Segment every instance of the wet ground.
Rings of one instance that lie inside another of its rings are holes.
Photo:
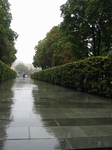
[[[101,148],[108,149],[112,147],[112,101],[102,98],[101,98],[84,93],[76,92],[72,90],[34,80],[18,78],[17,79],[2,83],[0,83],[0,150],[59,150],[74,149]]]

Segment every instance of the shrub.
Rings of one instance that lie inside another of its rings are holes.
[[[16,72],[9,68],[7,65],[0,61],[0,82],[14,78],[16,78]]]
[[[110,61],[110,57],[91,57],[84,60],[79,61],[70,63],[60,66],[49,69],[43,70],[39,72],[35,73],[31,75],[31,78],[47,82],[54,84],[60,85],[66,87],[73,88],[82,91],[89,92],[95,94],[104,96],[108,97],[112,97],[112,61]]]

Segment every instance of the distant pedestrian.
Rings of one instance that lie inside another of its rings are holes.
[[[25,78],[25,74],[23,74],[23,78]]]

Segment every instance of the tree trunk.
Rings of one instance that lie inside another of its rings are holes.
[[[101,32],[99,28],[98,35],[98,46],[97,55],[99,56],[100,55],[100,51],[101,39]]]
[[[98,46],[97,55],[99,56],[100,55],[100,51],[101,39],[101,19],[98,26],[97,24],[98,32]]]
[[[93,42],[93,55],[96,56],[96,47],[95,36],[94,29],[94,25],[92,25],[92,30]]]

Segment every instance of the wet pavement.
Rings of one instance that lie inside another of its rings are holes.
[[[17,78],[17,79],[5,82],[0,84],[0,150],[56,150],[79,149],[88,149],[96,148],[111,149],[112,145],[112,102],[109,100],[84,93],[79,92],[54,85],[34,80],[29,79]]]

